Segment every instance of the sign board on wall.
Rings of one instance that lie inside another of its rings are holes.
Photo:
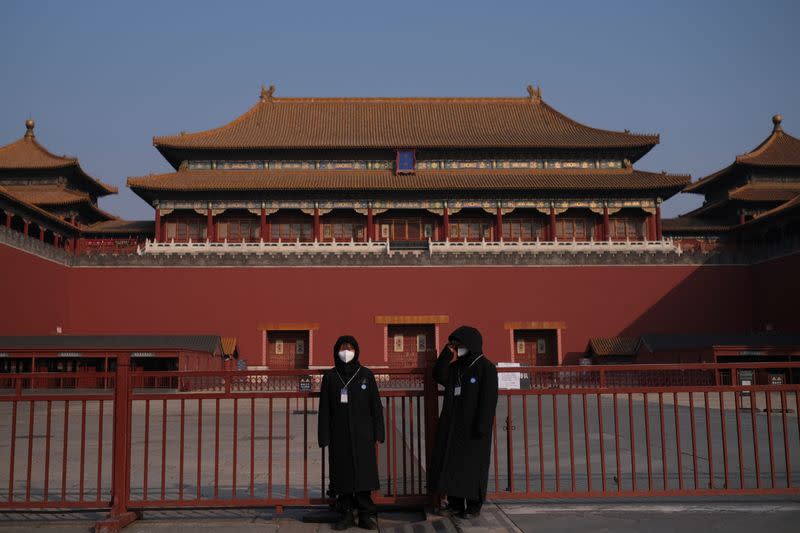
[[[498,372],[498,388],[503,390],[520,389],[520,378],[521,374],[518,372]],[[520,363],[498,362],[497,364],[498,368],[517,367],[521,367]]]

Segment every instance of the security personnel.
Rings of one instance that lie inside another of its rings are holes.
[[[451,510],[463,518],[473,518],[479,515],[487,491],[493,423],[498,396],[498,380],[496,366],[483,354],[481,333],[476,329],[468,326],[460,326],[450,335],[434,366],[433,375],[435,380],[445,387],[443,405],[437,429],[429,483],[432,491],[447,495]]]
[[[337,496],[337,507],[343,511],[341,519],[333,527],[337,530],[343,530],[355,525],[355,511],[358,510],[358,526],[365,529],[376,529],[376,509],[369,492],[379,489],[379,483],[375,442],[383,442],[385,438],[383,411],[374,374],[359,363],[359,345],[353,336],[341,336],[336,342],[333,349],[334,367],[324,373],[321,384],[318,421],[318,439],[320,447],[328,446],[331,492]]]

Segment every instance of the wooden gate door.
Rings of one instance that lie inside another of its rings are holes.
[[[556,338],[555,331],[551,330],[514,330],[514,345],[515,361],[520,363],[524,366],[544,366],[555,365],[557,357],[556,352]]]
[[[299,331],[267,331],[267,338],[268,343],[267,350],[267,363],[270,369],[308,369],[309,357],[308,353],[309,345],[309,333],[305,330]]]
[[[388,325],[387,344],[388,366],[396,368],[409,368],[429,366],[430,361],[434,360],[436,355],[435,338],[435,329],[433,325],[418,324],[404,325]]]

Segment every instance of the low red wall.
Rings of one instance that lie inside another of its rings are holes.
[[[261,346],[259,323],[318,322],[311,364],[328,364],[332,361],[331,347],[338,334],[351,333],[360,340],[364,363],[383,364],[383,326],[375,324],[375,315],[448,315],[450,320],[439,329],[444,338],[457,325],[472,324],[484,334],[486,353],[495,360],[510,360],[509,334],[502,326],[507,321],[559,321],[567,325],[562,334],[562,349],[567,363],[576,361],[592,337],[668,332],[748,332],[754,324],[754,308],[761,314],[768,308],[761,297],[753,299],[752,267],[740,266],[429,267],[247,268],[67,268],[0,244],[2,306],[0,335],[51,334],[59,324],[67,334],[216,334],[238,337],[241,356],[251,364],[260,364]],[[760,266],[759,283],[772,293],[776,280],[767,281],[771,271]],[[777,317],[783,325],[797,319]]]

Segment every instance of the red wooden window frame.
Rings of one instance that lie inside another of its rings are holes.
[[[510,241],[535,241],[536,239],[543,240],[547,240],[547,223],[544,219],[532,218],[507,217],[503,219],[503,239]]]
[[[351,239],[355,241],[366,241],[366,221],[353,218],[351,219],[337,219],[325,221],[321,225],[321,236],[323,241],[350,241]]]
[[[594,221],[587,218],[572,217],[568,218],[559,218],[556,220],[557,238],[560,240],[570,240],[583,241],[588,240],[593,236],[594,228]]]
[[[217,221],[216,225],[215,234],[218,240],[222,240],[226,239],[232,242],[241,242],[243,237],[247,242],[258,241],[260,238],[260,220],[255,218],[238,218],[225,218]]]
[[[495,229],[495,221],[487,218],[460,218],[456,219],[450,218],[449,225],[450,240],[458,240],[463,241],[465,237],[467,241],[493,240]]]
[[[169,219],[164,222],[164,237],[166,241],[186,242],[191,238],[193,242],[207,240],[207,223],[205,218],[197,217],[175,217]]]
[[[646,219],[641,218],[623,217],[611,218],[609,222],[609,229],[612,240],[643,240],[646,233]]]
[[[283,219],[271,221],[270,228],[270,238],[272,242],[277,242],[279,238],[283,241],[295,241],[299,239],[302,242],[311,242],[314,238],[313,225],[311,221],[298,218],[296,219]]]

